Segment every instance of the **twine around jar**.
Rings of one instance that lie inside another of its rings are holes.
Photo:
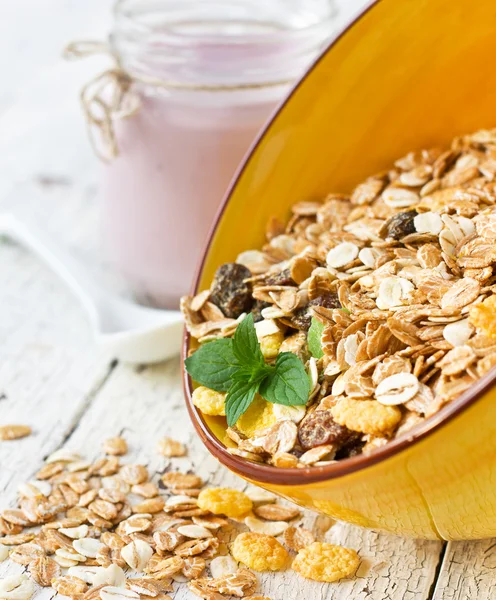
[[[65,59],[72,60],[99,54],[107,55],[114,63],[113,67],[101,73],[89,81],[81,90],[80,97],[82,108],[88,127],[90,142],[97,156],[106,163],[120,155],[114,127],[114,119],[130,118],[138,112],[141,106],[140,96],[133,90],[134,83],[138,83],[166,89],[215,92],[251,90],[289,85],[295,80],[289,79],[259,83],[252,83],[229,85],[207,85],[164,80],[138,75],[130,75],[122,66],[119,56],[113,51],[108,43],[95,41],[74,41],[66,47],[63,54]],[[100,142],[96,141],[99,135]]]

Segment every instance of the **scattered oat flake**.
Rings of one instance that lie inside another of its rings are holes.
[[[254,508],[254,511],[257,516],[263,519],[271,521],[289,521],[301,515],[300,510],[296,507],[283,506],[279,504],[266,504]]]
[[[104,441],[103,446],[103,450],[106,454],[120,456],[125,455],[128,451],[128,447],[127,443],[125,439],[121,437],[114,437],[108,439]]]
[[[297,552],[303,548],[312,544],[315,540],[314,535],[308,530],[301,527],[289,527],[284,533],[284,543],[288,549]]]
[[[13,424],[11,425],[6,425],[0,426],[0,441],[9,441],[23,438],[31,435],[32,431],[31,427],[24,425],[17,425]]]
[[[441,307],[444,309],[459,309],[464,307],[476,300],[480,293],[480,283],[476,280],[470,277],[466,277],[459,280],[451,286],[447,292],[442,296]]]
[[[186,455],[186,447],[180,442],[173,439],[169,437],[164,437],[158,444],[158,452],[162,455],[166,457],[178,457]]]

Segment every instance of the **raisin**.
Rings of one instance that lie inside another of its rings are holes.
[[[265,308],[272,306],[270,303],[259,300],[257,300],[254,304],[251,313],[253,317],[253,319],[255,323],[259,322],[263,320],[263,315],[262,317],[261,311]]]
[[[265,285],[291,286],[290,285],[294,286],[295,284],[294,280],[291,278],[290,269],[288,268],[276,273],[269,275],[265,280]]]
[[[251,311],[253,303],[251,283],[244,281],[251,277],[251,272],[243,265],[235,263],[226,263],[217,269],[211,288],[210,301],[221,309],[226,317],[237,319],[242,313]]]
[[[340,460],[344,458],[348,458],[360,455],[362,452],[363,447],[365,443],[361,439],[361,435],[357,432],[349,432],[356,435],[351,435],[347,443],[336,453],[335,458],[336,460]]]
[[[304,420],[299,428],[298,435],[301,446],[306,450],[322,445],[329,444],[335,444],[339,446],[343,446],[348,443],[353,434],[349,429],[336,423],[332,416],[331,410],[318,410],[313,412],[307,417]]]
[[[412,210],[404,212],[399,212],[389,219],[382,227],[379,233],[383,239],[390,238],[397,240],[399,240],[404,237],[415,232],[414,218],[418,214],[416,210]]]
[[[312,300],[305,306],[297,310],[292,317],[291,322],[296,329],[301,330],[308,331],[310,327],[312,315],[310,313],[309,309],[313,306],[322,306],[330,309],[337,308],[341,308],[341,306],[337,293],[330,292],[317,297]]]

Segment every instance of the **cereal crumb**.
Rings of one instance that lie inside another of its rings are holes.
[[[297,556],[293,562],[292,568],[304,577],[310,579],[323,582],[333,582],[343,578],[348,577],[354,573],[358,567],[360,560],[357,553],[354,550],[326,543],[315,542],[309,546],[300,550]]]
[[[343,398],[331,409],[333,417],[336,422],[354,431],[376,435],[387,433],[394,429],[401,419],[402,414],[400,409],[395,406],[387,406],[381,404],[375,400],[357,400],[350,398]]]
[[[249,532],[239,534],[234,542],[231,550],[233,556],[236,560],[257,571],[276,571],[284,568],[288,559],[288,554],[286,550],[274,537],[264,534]]]
[[[212,390],[203,386],[199,386],[194,391],[192,395],[192,400],[194,405],[201,410],[203,414],[213,416],[225,416],[225,404],[226,394]]]
[[[178,457],[183,456],[187,453],[184,444],[169,437],[164,437],[158,444],[158,451],[162,456],[169,457]]]
[[[203,510],[207,510],[215,514],[222,514],[226,516],[236,518],[247,514],[252,508],[252,502],[247,495],[240,491],[228,488],[209,488],[201,491],[198,497],[198,507]]]

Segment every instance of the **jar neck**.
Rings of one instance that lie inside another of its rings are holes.
[[[328,40],[333,30],[334,0],[119,0],[116,4],[114,29],[110,37],[111,48],[119,58],[122,66],[130,75],[138,78],[168,82],[193,89],[225,89],[289,84],[300,76]]]

